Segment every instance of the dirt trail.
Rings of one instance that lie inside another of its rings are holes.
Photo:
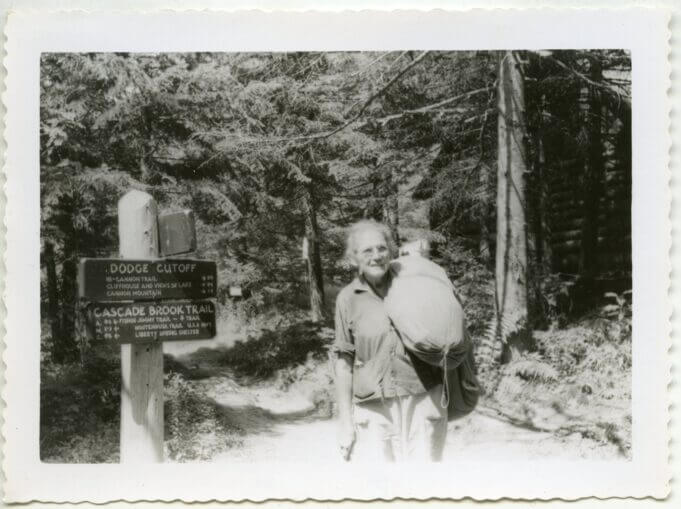
[[[214,457],[212,461],[325,462],[341,461],[335,446],[336,428],[334,419],[321,417],[314,405],[305,395],[294,391],[282,392],[269,385],[242,386],[227,378],[214,377],[207,381],[210,385],[209,395],[234,418],[242,429],[247,430],[242,447],[233,449]],[[447,441],[444,454],[444,461],[466,458],[478,460],[559,459],[568,460],[591,459],[623,459],[616,446],[585,438],[578,431],[562,435],[546,431],[538,431],[524,423],[513,423],[483,404],[472,414],[449,424]],[[542,421],[548,423],[550,418]]]

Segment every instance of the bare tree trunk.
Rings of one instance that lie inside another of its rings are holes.
[[[479,170],[479,176],[481,188],[483,189],[479,227],[480,232],[479,243],[479,256],[480,260],[486,267],[491,268],[492,264],[490,237],[491,233],[489,226],[491,206],[491,192],[492,176],[490,167],[486,164],[481,164]]]
[[[76,340],[77,287],[77,268],[76,255],[72,252],[64,261],[62,265],[61,286],[61,308],[60,335],[58,344],[53,345],[58,349],[56,355],[60,362],[75,361],[78,356],[78,350]]]
[[[392,169],[388,169],[384,184],[384,188],[382,208],[382,220],[389,228],[395,244],[398,245],[400,240],[398,231],[399,221],[398,191],[398,187],[395,182]]]
[[[305,216],[305,234],[308,241],[308,254],[307,261],[310,302],[310,317],[313,322],[318,322],[323,320],[324,316],[324,297],[323,274],[321,260],[319,232],[317,222],[316,211],[316,207],[312,190],[308,187],[304,196]]]
[[[61,341],[61,326],[59,312],[59,293],[53,244],[50,242],[45,242],[44,254],[47,276],[48,304],[48,316],[50,324],[52,343],[52,350],[51,354],[53,362],[61,362],[61,354],[59,342]]]
[[[523,77],[515,54],[511,51],[505,51],[500,54],[498,96],[498,151],[496,274],[496,294],[497,332],[506,340],[503,359],[507,362],[516,358],[531,347],[531,338],[527,326],[528,317],[527,242],[525,207],[525,175],[527,171],[526,131]]]

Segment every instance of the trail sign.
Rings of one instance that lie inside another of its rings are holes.
[[[81,259],[79,266],[78,278],[79,298],[91,301],[84,309],[85,327],[90,338],[121,344],[120,463],[163,462],[163,353],[162,342],[210,339],[216,336],[216,305],[208,299],[217,296],[217,263],[203,260],[158,258],[164,256],[189,252],[197,248],[193,214],[190,210],[159,215],[157,205],[152,196],[139,190],[130,190],[118,201],[118,226],[120,259]]]
[[[215,305],[210,301],[185,301],[91,304],[86,307],[86,326],[92,339],[118,343],[143,343],[169,341],[210,339],[214,337],[216,328]]]
[[[172,212],[159,214],[157,219],[158,221],[159,245],[161,256],[169,256],[196,251],[196,236],[194,215],[191,210],[187,209],[179,212]]]
[[[93,301],[124,301],[189,299],[215,298],[217,283],[217,271],[215,262],[189,259],[138,260],[130,259],[86,259],[81,260],[79,267],[79,297]]]

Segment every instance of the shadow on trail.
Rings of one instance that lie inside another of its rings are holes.
[[[252,336],[229,347],[202,348],[192,353],[177,357],[166,356],[166,371],[175,371],[187,379],[199,380],[214,376],[220,376],[229,373],[243,382],[250,380],[264,380],[274,375],[276,371],[297,366],[305,362],[310,356],[321,357],[325,356],[334,332],[328,327],[309,321],[303,321],[275,329],[264,329],[259,336]]]
[[[165,355],[165,372],[179,374],[191,388],[192,397],[196,399],[196,409],[206,405],[211,408],[211,413],[224,429],[235,430],[243,437],[266,433],[276,435],[278,426],[329,419],[329,412],[313,398],[282,386],[282,380],[291,383],[305,379],[305,364],[312,359],[325,359],[333,334],[331,329],[308,321],[304,321],[273,330],[265,329],[258,335],[228,347],[202,348],[194,352],[175,357],[170,355]]]
[[[278,425],[282,424],[305,423],[325,419],[319,416],[315,408],[284,413],[275,413],[269,410],[255,405],[235,406],[231,406],[215,403],[215,407],[220,418],[230,425],[239,429],[243,435],[268,434],[278,434],[276,429]]]
[[[566,422],[553,426],[543,426],[535,424],[532,416],[526,413],[522,418],[505,412],[499,408],[488,403],[477,406],[476,412],[491,419],[509,424],[513,427],[533,432],[549,434],[557,438],[569,436],[576,433],[584,439],[598,443],[608,443],[614,446],[621,457],[625,458],[629,457],[629,452],[618,432],[617,427],[613,423],[580,419],[578,415],[567,412],[557,404],[550,407],[559,415],[565,418]]]

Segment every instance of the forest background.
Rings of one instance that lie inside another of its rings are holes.
[[[567,51],[327,53],[44,54],[41,60],[41,301],[42,331],[41,388],[41,457],[46,461],[87,462],[117,461],[120,390],[119,347],[90,342],[81,330],[76,274],[79,258],[118,256],[116,203],[129,188],[145,190],[166,210],[193,209],[197,221],[198,257],[218,262],[219,302],[218,338],[210,344],[169,346],[166,350],[166,455],[178,461],[210,459],[225,449],[240,447],[251,428],[211,399],[217,378],[307,394],[314,415],[330,417],[334,411],[325,352],[332,335],[334,296],[353,276],[343,257],[345,227],[360,218],[374,218],[389,225],[397,243],[424,238],[431,242],[434,260],[445,267],[463,301],[485,392],[481,408],[516,426],[568,437],[576,434],[627,458],[630,450],[631,286],[631,122],[629,54],[620,50]]]

